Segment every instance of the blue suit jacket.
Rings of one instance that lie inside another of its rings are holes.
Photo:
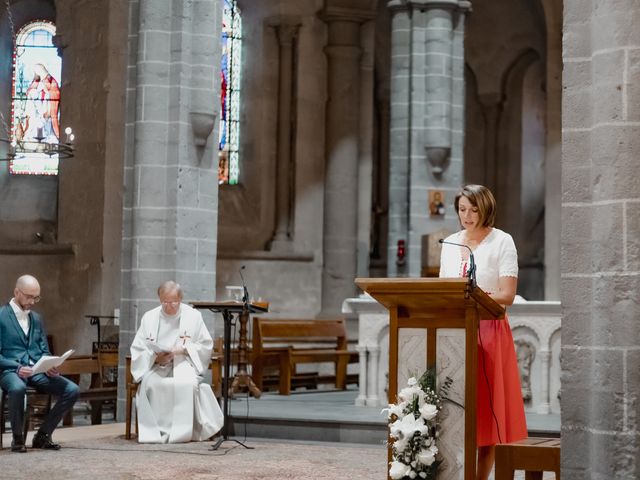
[[[47,337],[39,314],[35,312],[31,311],[29,315],[30,323],[28,336],[25,335],[17,319],[13,310],[8,303],[0,307],[0,376],[9,371],[16,371],[19,365],[27,366],[33,364],[43,355],[51,355],[48,346]]]

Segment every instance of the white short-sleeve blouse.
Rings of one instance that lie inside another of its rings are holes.
[[[494,227],[491,231],[473,251],[476,265],[476,276],[478,286],[487,293],[498,292],[499,277],[518,277],[518,270],[517,251],[511,235]],[[442,246],[440,269],[439,277],[461,277],[468,267],[462,256],[461,247],[444,244]],[[456,243],[463,243],[463,230],[449,236],[444,240]]]

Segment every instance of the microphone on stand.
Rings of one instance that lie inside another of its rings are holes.
[[[249,300],[249,296],[245,281],[243,277],[242,272],[246,267],[245,265],[242,265],[239,270],[239,272],[242,282],[243,289],[243,293],[242,302],[245,304],[247,304]]]
[[[470,280],[473,287],[476,287],[477,284],[476,279],[476,266],[473,251],[468,245],[447,241],[443,239],[439,239],[439,244],[445,244],[457,246],[467,248],[469,251],[469,268],[467,274],[467,276]]]

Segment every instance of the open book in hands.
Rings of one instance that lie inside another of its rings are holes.
[[[31,368],[34,375],[40,373],[45,373],[53,368],[60,366],[67,358],[75,352],[75,349],[71,349],[60,356],[51,356],[45,355],[40,358]]]

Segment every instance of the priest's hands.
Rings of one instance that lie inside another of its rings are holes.
[[[154,362],[160,365],[167,365],[172,362],[172,361],[174,357],[174,352],[173,351],[169,352],[164,352],[158,353]]]
[[[187,353],[186,346],[184,345],[179,345],[175,347],[174,347],[173,351],[174,355],[186,355]]]

